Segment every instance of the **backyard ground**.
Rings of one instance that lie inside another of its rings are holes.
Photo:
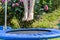
[[[53,39],[48,39],[51,40],[60,40],[60,38],[55,38]]]
[[[18,0],[11,0],[7,2],[9,3],[8,4],[7,11],[8,9],[7,16],[7,25],[12,27],[13,28],[50,28],[59,29],[60,26],[57,25],[60,24],[60,0],[37,0],[39,1],[36,0],[36,2],[34,10],[34,20],[28,22],[26,21],[22,21],[22,19],[24,12],[24,7],[23,2],[22,2]],[[5,1],[3,0],[4,1],[0,0],[0,25],[4,25],[5,21],[4,20],[5,16],[4,12],[5,13],[4,9],[5,11]],[[60,40],[60,38],[55,38],[53,39],[48,39],[51,40]],[[44,9],[46,5],[48,6],[46,7],[48,8]],[[20,6],[16,6],[16,2],[17,4]],[[47,9],[48,9],[48,10],[47,11]]]

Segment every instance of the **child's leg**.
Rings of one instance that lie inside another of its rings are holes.
[[[35,0],[30,0],[30,7],[29,12],[29,16],[27,20],[30,21],[28,20],[33,20],[34,15],[33,11],[34,13],[34,10]]]
[[[24,0],[23,4],[24,2],[24,18],[23,16],[22,21],[26,21],[27,20],[28,12],[28,0]]]

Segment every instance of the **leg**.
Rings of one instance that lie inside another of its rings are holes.
[[[23,16],[22,21],[26,21],[27,20],[28,12],[28,0],[24,0],[23,4],[24,2],[24,18]]]
[[[30,21],[28,20],[33,20],[34,15],[33,11],[34,13],[34,10],[35,0],[30,0],[30,7],[29,12],[29,16],[27,20]]]

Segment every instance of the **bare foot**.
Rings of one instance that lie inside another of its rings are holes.
[[[22,19],[22,21],[26,21],[27,19],[28,13],[24,13],[24,15]]]
[[[23,16],[22,21],[26,21],[27,19],[28,18],[24,17]]]
[[[27,21],[29,21],[33,20],[34,16],[33,13],[31,14],[27,17]]]

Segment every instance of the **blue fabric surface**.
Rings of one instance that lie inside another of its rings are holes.
[[[3,27],[5,26],[0,26],[0,30],[3,30]],[[9,26],[7,26],[7,29],[11,29],[11,27]]]
[[[0,37],[1,39],[10,40],[39,40],[52,38],[60,37],[60,30],[52,29],[40,28],[21,28],[19,29],[15,29],[7,30],[3,31],[5,30],[0,30]],[[40,34],[41,33],[33,34],[10,34],[5,32],[9,31],[13,31],[11,30],[50,30],[52,32],[47,32]]]

